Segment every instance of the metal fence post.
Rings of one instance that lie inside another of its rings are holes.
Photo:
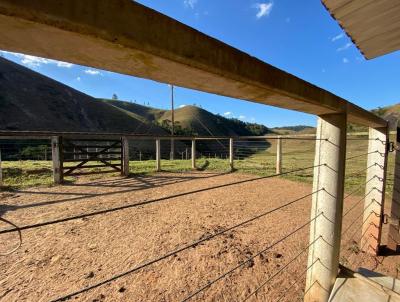
[[[234,143],[233,138],[230,138],[229,141],[229,160],[230,170],[233,171],[234,169],[234,160],[233,156],[234,150],[233,152],[234,148],[233,150],[234,146]]]
[[[160,139],[156,139],[156,171],[159,172],[161,171],[161,143]]]
[[[52,155],[53,171],[53,179],[55,184],[61,184],[63,181],[63,160],[62,149],[63,151],[62,144],[62,137],[54,136],[51,140]]]
[[[363,221],[362,227],[361,248],[362,250],[375,255],[379,254],[379,247],[381,241],[385,191],[388,148],[388,127],[383,128],[369,128],[368,154],[366,180]]]
[[[196,140],[194,139],[192,139],[191,154],[191,159],[192,169],[196,169]]]
[[[277,141],[276,161],[276,174],[281,174],[282,172],[282,140],[281,136],[278,136]]]
[[[125,176],[129,176],[129,140],[125,137],[123,137],[121,141],[122,143],[122,158],[123,156],[122,166],[121,175]]]
[[[309,302],[327,302],[337,276],[339,260],[342,221],[344,186],[345,159],[346,145],[346,126],[347,116],[344,114],[330,114],[321,116],[318,118],[314,171],[312,205],[311,212],[310,235],[310,244],[314,243],[309,247],[308,264],[310,268],[307,273],[306,287],[304,301]]]

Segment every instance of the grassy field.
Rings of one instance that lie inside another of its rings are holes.
[[[2,163],[3,173],[3,188],[12,190],[26,187],[39,186],[52,186],[52,170],[50,161],[7,161]],[[360,188],[360,192],[363,192],[363,187],[365,183],[367,162],[367,140],[348,140],[347,145],[347,153],[346,157],[360,156],[346,161],[346,176],[345,183],[347,192]],[[241,156],[243,149],[237,150],[238,158],[235,159],[234,165],[237,173],[248,173],[262,176],[273,175],[275,172],[276,150],[276,141],[270,140],[271,146],[266,150],[259,150],[253,154],[245,157]],[[283,172],[288,172],[294,170],[313,166],[314,158],[315,141],[309,140],[285,140],[283,143]],[[229,167],[228,160],[212,158],[201,158],[197,159],[198,170],[210,171],[229,172]],[[191,164],[190,160],[161,160],[161,166],[164,171],[177,172],[191,171]],[[155,160],[149,160],[147,161],[130,161],[130,171],[132,175],[139,174],[149,174],[154,173],[155,167]],[[312,183],[313,170],[311,169],[301,171],[287,174],[282,177],[297,181]],[[393,185],[393,153],[390,153],[388,166],[387,191],[389,194]],[[97,174],[89,175],[90,179],[97,179],[106,177],[111,174]],[[65,181],[74,182],[76,177],[68,176]],[[94,173],[101,170],[97,168],[92,170]]]

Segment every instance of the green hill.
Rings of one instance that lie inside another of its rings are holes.
[[[0,129],[7,130],[27,130],[60,131],[115,132],[130,132],[160,134],[165,134],[165,130],[137,117],[122,109],[105,102],[101,102],[83,93],[31,70],[0,57]]]
[[[155,135],[169,135],[171,126],[171,112],[127,102],[114,100],[96,99],[72,88],[29,69],[0,57],[0,130],[51,131],[98,132],[109,133],[116,132]],[[268,128],[262,125],[247,123],[238,120],[228,119],[194,106],[189,106],[175,110],[175,135],[225,136],[248,135],[262,135],[269,132]],[[143,156],[154,152],[154,141],[136,141],[131,147],[132,155],[141,152]],[[211,141],[198,143],[198,150],[218,151],[225,152],[227,148],[226,143]],[[182,152],[189,146],[190,142],[176,142],[176,152]],[[169,154],[169,141],[163,141],[162,152]]]
[[[271,132],[266,126],[254,123],[248,123],[235,119],[229,119],[195,106],[184,106],[186,107],[175,109],[174,115],[175,124],[174,134],[179,135],[219,136],[238,136],[243,135],[247,136],[254,135],[264,135]],[[139,118],[139,116],[158,125],[169,132],[171,131],[172,118],[170,110],[164,110],[118,100],[102,100],[117,107],[130,112]]]

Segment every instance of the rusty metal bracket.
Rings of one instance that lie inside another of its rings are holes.
[[[397,218],[389,216],[388,214],[384,214],[383,217],[382,223],[385,224],[390,224],[396,226],[400,226],[400,219],[396,217]]]
[[[395,143],[393,142],[389,142],[388,147],[388,152],[394,152],[396,149]]]

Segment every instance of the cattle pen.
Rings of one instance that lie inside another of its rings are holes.
[[[51,152],[53,178],[57,185],[49,189],[20,189],[3,197],[1,234],[4,260],[1,264],[4,275],[1,297],[24,300],[64,301],[74,298],[93,301],[112,300],[141,301],[246,301],[250,299],[280,301],[284,299],[325,302],[329,300],[340,268],[350,266],[352,261],[373,259],[382,252],[383,243],[396,253],[398,243],[397,168],[394,173],[391,186],[386,186],[389,156],[396,146],[391,140],[387,121],[354,104],[135,2],[126,0],[56,1],[0,0],[0,48],[85,65],[207,92],[316,115],[318,119],[316,134],[304,137],[284,136],[252,137],[204,137],[152,136],[123,133],[89,133],[0,131],[1,139],[10,141],[43,139]],[[289,168],[285,166],[285,143],[291,141],[312,141],[312,163],[294,157]],[[186,174],[169,171],[161,148],[173,139],[182,159],[190,162]],[[85,179],[70,183],[64,179],[81,170],[104,168],[122,175],[117,178],[95,180]],[[129,177],[135,166],[128,154],[138,151],[139,162],[150,161],[156,174]],[[203,140],[217,141],[222,150],[198,153]],[[138,141],[151,140],[151,154],[132,149]],[[346,173],[351,161],[365,156],[362,169]],[[368,133],[349,135],[349,123],[367,127]],[[293,174],[302,175],[306,170],[312,186],[286,177]],[[224,161],[224,171],[206,169],[213,159]],[[250,163],[260,175],[234,172]],[[361,174],[364,180],[349,191],[345,184],[356,179]],[[351,155],[347,152],[353,142],[364,142],[356,146]],[[397,154],[391,165],[395,168],[399,163]],[[384,203],[388,194],[396,202]],[[270,145],[275,147],[273,155],[267,152]],[[384,238],[384,224],[388,227]],[[257,145],[260,141],[269,145]]]

